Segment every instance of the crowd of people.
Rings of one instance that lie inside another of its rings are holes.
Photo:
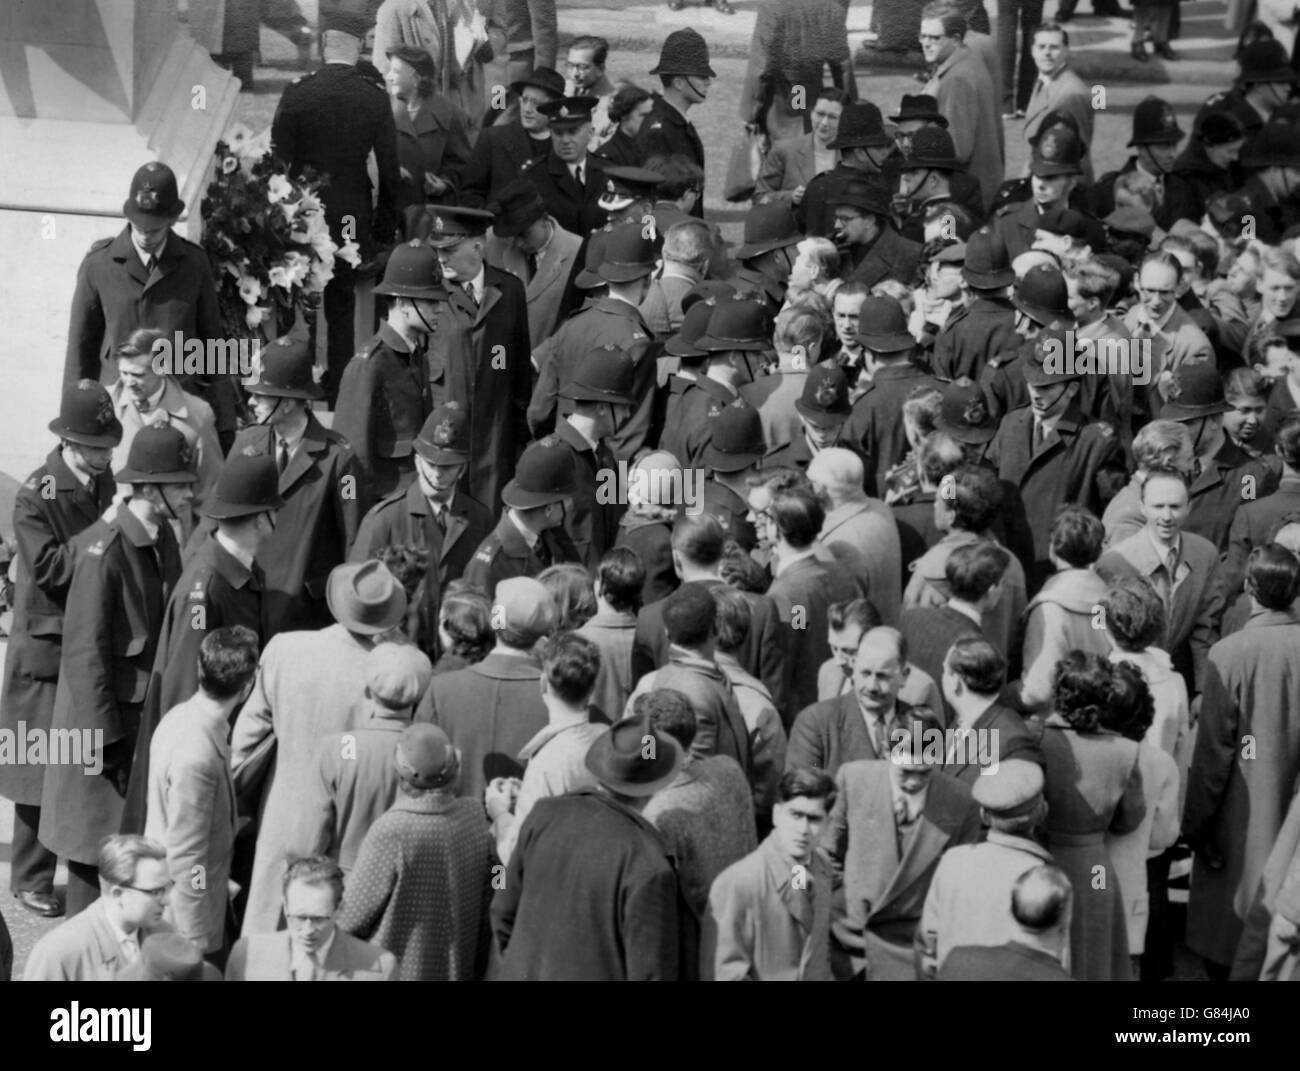
[[[221,335],[205,254],[170,230],[184,207],[165,162],[136,172],[120,235],[94,245],[77,276],[55,446],[17,494],[15,619],[8,643],[0,731],[49,741],[48,761],[0,760],[0,793],[15,803],[12,885],[22,909],[65,920],[38,940],[25,979],[936,979],[1153,980],[1170,977],[1183,944],[1213,978],[1293,978],[1300,960],[1300,202],[1300,116],[1287,52],[1261,29],[1242,42],[1236,85],[1185,117],[1154,96],[1136,106],[1127,164],[1097,177],[1090,158],[1093,106],[1058,22],[1033,27],[1028,176],[1007,175],[998,54],[970,25],[970,4],[929,3],[919,24],[930,79],[921,93],[878,102],[843,58],[762,75],[736,133],[771,133],[737,248],[703,212],[706,145],[690,119],[715,79],[705,39],[689,28],[666,37],[649,88],[607,74],[603,39],[574,39],[563,75],[536,65],[470,116],[427,44],[387,3],[367,59],[373,19],[336,12],[322,26],[323,67],[286,88],[272,127],[273,149],[293,169],[315,167],[332,232],[355,228],[367,265],[336,276],[324,300],[327,363],[296,333],[267,343],[250,377],[161,375],[151,358],[160,339]],[[372,338],[356,353],[354,286],[370,273],[381,308]],[[68,866],[66,902],[53,888],[58,859]],[[1170,892],[1191,872],[1186,915]],[[87,741],[74,762],[54,741]]]

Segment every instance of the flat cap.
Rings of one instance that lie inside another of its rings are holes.
[[[1020,759],[1004,759],[995,766],[982,770],[972,787],[972,796],[981,807],[1004,818],[1018,817],[1030,813],[1043,792],[1044,778],[1042,769],[1037,763]]]
[[[432,666],[427,656],[413,644],[385,642],[374,647],[365,659],[364,672],[365,684],[372,696],[386,706],[395,710],[413,706],[426,691],[432,678]]]

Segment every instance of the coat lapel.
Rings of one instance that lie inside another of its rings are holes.
[[[874,912],[877,917],[898,897],[923,875],[935,858],[941,854],[950,838],[949,834],[929,817],[933,806],[932,798],[927,798],[927,805],[918,821],[918,827],[896,868]],[[892,800],[887,799],[885,813],[892,817]],[[894,836],[893,824],[891,820],[890,837]],[[935,791],[932,784],[930,791]]]
[[[483,300],[480,304],[474,319],[474,325],[476,329],[483,323],[491,310],[501,299],[501,291],[488,281],[484,288]],[[469,305],[468,299],[462,292],[462,296],[466,298],[466,305]]]
[[[314,417],[309,417],[309,422],[298,450],[291,458],[284,472],[280,475],[278,489],[282,495],[292,487],[314,464],[314,455],[325,451],[328,447],[328,443]]]
[[[458,495],[456,508],[448,515],[446,533],[442,538],[439,553],[440,562],[444,561],[447,555],[458,539],[468,526],[468,522],[465,516],[464,506]]]

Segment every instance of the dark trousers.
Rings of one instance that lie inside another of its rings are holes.
[[[15,817],[12,849],[11,892],[26,892],[53,893],[57,857],[40,843],[37,833],[39,827],[40,805],[15,804]]]
[[[335,407],[342,376],[349,361],[355,352],[355,269],[340,258],[336,258],[333,277],[324,290],[323,303],[327,333],[327,369],[323,386],[330,410]]]
[[[1163,44],[1169,42],[1171,17],[1174,9],[1170,6],[1138,5],[1134,10],[1132,44],[1141,44],[1149,31],[1153,44]]]
[[[1167,851],[1156,857],[1149,858],[1146,863],[1148,888],[1148,922],[1145,943],[1141,958],[1140,981],[1158,981],[1169,977],[1173,971],[1173,938],[1168,899],[1168,886],[1172,857],[1172,851]]]
[[[68,874],[66,905],[66,915],[70,917],[79,913],[100,897],[99,874],[97,866],[68,860],[67,864]]]
[[[997,46],[1001,62],[1003,107],[1006,111],[1026,109],[1037,77],[1037,68],[1032,55],[1032,31],[1042,20],[1044,0],[998,0]],[[1017,25],[1020,31],[1018,62],[1017,57]]]

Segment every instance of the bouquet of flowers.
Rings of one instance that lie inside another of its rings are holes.
[[[243,337],[250,331],[266,331],[273,337],[291,327],[298,307],[309,313],[317,307],[323,290],[333,276],[336,256],[355,266],[361,262],[357,243],[350,241],[339,247],[331,238],[318,194],[323,177],[310,172],[291,179],[284,164],[270,153],[270,130],[256,136],[243,124],[235,124],[215,149],[217,162],[213,179],[201,204],[204,223],[203,244],[213,267],[223,325],[228,337]]]

